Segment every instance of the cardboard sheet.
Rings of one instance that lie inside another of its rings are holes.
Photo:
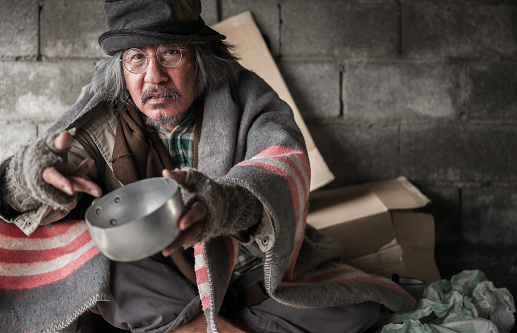
[[[344,262],[367,272],[388,277],[395,273],[401,276],[419,278],[425,281],[426,285],[441,278],[434,259],[434,220],[431,214],[416,213],[410,210],[426,205],[430,200],[425,196],[403,176],[396,179],[310,193],[310,210],[306,222],[339,241],[344,249]]]
[[[280,98],[289,104],[293,111],[296,123],[300,128],[306,142],[311,168],[311,182],[310,187],[311,191],[320,188],[334,180],[334,176],[328,167],[315,144],[300,113],[264,40],[249,11],[231,17],[212,26],[213,29],[226,36],[228,42],[235,45],[237,54],[241,59],[240,63],[246,68],[253,71],[260,76],[276,91]]]

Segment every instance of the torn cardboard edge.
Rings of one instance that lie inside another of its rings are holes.
[[[352,266],[370,273],[388,277],[394,274],[422,279],[426,285],[441,278],[434,259],[434,220],[431,214],[416,213],[411,210],[427,205],[431,201],[424,195],[403,176],[389,181],[375,182],[335,189],[313,192],[310,196],[310,206],[307,222],[324,233],[334,238],[342,244],[344,251],[343,261]]]
[[[236,52],[240,59],[240,64],[244,67],[254,72],[264,79],[275,91],[281,99],[288,103],[293,111],[295,120],[303,135],[306,143],[311,169],[311,177],[310,190],[312,191],[322,187],[333,181],[335,177],[329,169],[320,152],[316,146],[301,115],[265,42],[261,34],[252,17],[251,12],[248,11],[243,13],[233,16],[212,26],[212,28],[227,37],[226,41],[235,46]]]

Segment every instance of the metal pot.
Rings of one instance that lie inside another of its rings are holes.
[[[172,179],[159,177],[141,180],[121,187],[93,201],[84,215],[92,238],[101,252],[110,259],[117,261],[134,261],[142,259],[157,253],[171,243],[181,231],[174,226],[175,221],[179,218],[183,211],[183,204],[178,184]]]

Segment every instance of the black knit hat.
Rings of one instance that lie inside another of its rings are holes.
[[[108,25],[108,31],[102,34],[97,41],[106,54],[111,55],[120,50],[135,47],[154,44],[169,43],[183,44],[189,42],[205,42],[227,38],[206,25],[200,16],[201,10],[200,0],[106,0],[104,7]]]

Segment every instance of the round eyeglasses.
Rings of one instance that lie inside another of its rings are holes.
[[[181,62],[183,51],[189,47],[189,46],[182,48],[175,44],[162,44],[158,47],[155,55],[147,55],[141,50],[137,48],[133,48],[129,49],[124,52],[120,61],[122,61],[125,68],[130,72],[136,74],[142,73],[147,67],[149,57],[156,57],[160,64],[168,68],[177,66]]]

